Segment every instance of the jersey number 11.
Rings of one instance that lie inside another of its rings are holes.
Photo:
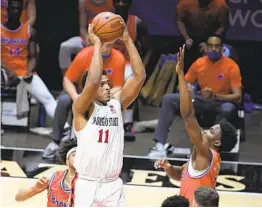
[[[99,138],[98,142],[101,143],[108,143],[109,131],[110,130],[105,130],[105,132],[102,128],[100,131],[99,129]]]

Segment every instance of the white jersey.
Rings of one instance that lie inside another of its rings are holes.
[[[75,168],[79,175],[89,178],[93,180],[113,179],[118,178],[122,168],[123,162],[124,138],[124,133],[122,116],[121,105],[117,99],[111,99],[106,106],[100,105],[94,103],[94,108],[92,113],[86,125],[82,130],[78,131],[74,130],[78,141],[78,145],[75,157]]]

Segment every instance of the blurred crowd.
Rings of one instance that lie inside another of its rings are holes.
[[[242,82],[237,53],[234,48],[225,42],[225,36],[228,26],[230,9],[225,0],[178,0],[176,7],[176,15],[174,22],[181,36],[171,42],[167,39],[163,41],[156,35],[150,36],[146,25],[142,17],[134,16],[129,10],[132,6],[132,0],[78,0],[79,14],[79,36],[72,37],[60,44],[58,59],[63,79],[63,89],[57,97],[46,85],[38,74],[38,56],[41,51],[37,41],[38,28],[33,27],[37,16],[35,0],[1,0],[1,87],[6,89],[16,88],[17,94],[17,116],[22,117],[29,109],[28,93],[44,106],[46,112],[52,119],[52,141],[46,148],[43,155],[44,158],[53,158],[61,141],[71,133],[71,123],[72,117],[71,110],[72,104],[83,88],[82,79],[90,63],[93,50],[88,37],[87,26],[98,13],[109,11],[121,15],[126,22],[129,34],[135,43],[143,59],[147,72],[147,81],[141,93],[141,100],[149,105],[160,106],[160,115],[156,124],[154,136],[155,145],[150,151],[148,155],[154,157],[167,156],[167,151],[165,146],[169,130],[175,116],[179,116],[179,97],[174,69],[176,58],[175,53],[180,45],[185,43],[186,47],[185,62],[186,79],[193,94],[193,100],[196,112],[200,120],[205,120],[203,127],[210,126],[222,118],[227,118],[231,123],[236,123],[238,119],[238,111],[243,104],[242,99]],[[103,44],[103,64],[112,86],[111,93],[113,94],[120,90],[124,83],[132,74],[128,54],[123,43],[119,40],[112,44]],[[133,128],[134,120],[136,119],[137,101],[124,112],[125,141],[136,141],[135,132]],[[165,41],[172,44],[165,46]],[[147,9],[141,6],[140,10]]]

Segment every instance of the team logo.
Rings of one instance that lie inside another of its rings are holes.
[[[224,78],[224,74],[220,74],[217,76],[219,80],[222,80]]]
[[[116,114],[116,110],[113,105],[109,105],[110,111],[114,114]]]
[[[108,76],[109,75],[113,73],[113,69],[109,68],[110,69],[105,69],[105,70]]]

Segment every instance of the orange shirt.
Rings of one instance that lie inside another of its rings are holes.
[[[50,180],[48,189],[47,206],[48,207],[69,207],[69,198],[71,193],[71,189],[69,190],[64,187],[64,180],[67,173],[67,170],[63,171],[58,171],[54,173]]]
[[[113,4],[113,0],[111,0],[101,1],[104,3],[98,4],[93,3],[96,1],[92,0],[85,0],[85,4],[88,17],[88,22],[90,23],[94,17],[98,14],[102,12],[113,12],[114,9]]]
[[[30,25],[28,24],[22,24],[21,22],[21,26],[17,29],[12,31],[6,28],[5,26],[1,24],[1,58],[2,62],[15,72],[17,76],[25,76],[27,72],[28,62],[28,46],[30,39]]]
[[[2,24],[6,22],[8,18],[7,11],[8,4],[8,0],[1,0],[1,22]],[[25,0],[24,3],[24,8],[22,12],[21,19],[20,17],[21,22],[26,23],[28,20],[28,16],[27,7],[29,0]]]
[[[125,61],[124,56],[118,50],[114,49],[112,49],[110,56],[103,60],[103,67],[105,72],[106,72],[112,86],[113,87],[122,87],[124,84],[124,79]],[[88,46],[80,51],[77,55],[72,63],[69,67],[65,74],[66,78],[67,78],[73,82],[78,84],[78,86],[81,90],[81,82],[85,71],[88,70],[89,66],[90,66],[93,54],[93,46]]]
[[[228,20],[229,12],[229,8],[227,5],[226,0],[211,0],[208,4],[207,8],[200,8],[199,1],[195,0],[179,0],[177,4],[176,13],[177,11],[177,19],[183,22],[186,26],[187,31],[188,35],[194,38],[195,37],[206,40],[209,35],[213,35],[221,26],[226,27],[228,23],[229,19]]]
[[[186,81],[192,84],[197,81],[201,89],[207,88],[211,88],[214,93],[227,94],[231,93],[231,87],[242,87],[241,80],[242,80],[239,67],[233,60],[227,57],[223,56],[217,61],[213,63],[206,55],[196,60],[191,66],[185,76]]]
[[[136,29],[137,29],[136,25],[137,17],[133,15],[129,15],[128,17],[127,26],[128,32],[132,40],[135,41],[136,39]],[[118,39],[115,43],[114,48],[115,48],[121,51],[125,57],[128,62],[129,60],[129,56],[125,46],[123,42],[124,41],[122,41]]]
[[[208,169],[201,175],[197,177],[194,177],[189,174],[188,169],[188,164],[190,161],[186,163],[186,164],[182,173],[181,179],[180,194],[188,199],[190,203],[190,206],[193,206],[194,198],[194,191],[198,188],[202,186],[206,186],[215,188],[216,186],[216,179],[219,173],[221,160],[220,156],[216,151],[212,150],[211,149],[212,155],[212,157],[210,165]]]

